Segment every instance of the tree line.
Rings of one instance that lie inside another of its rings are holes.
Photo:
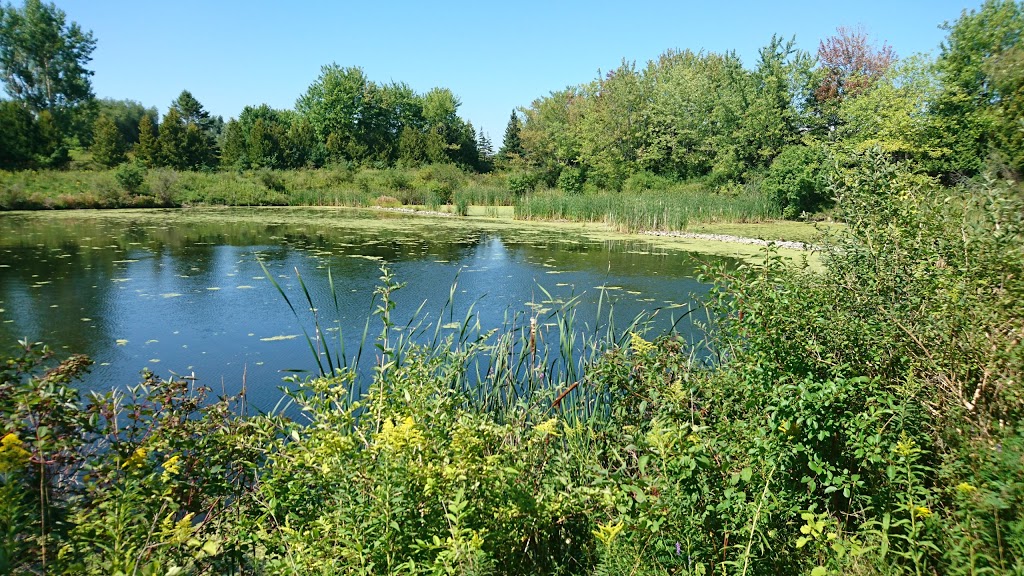
[[[446,87],[420,94],[403,82],[375,83],[359,68],[327,64],[290,111],[251,105],[226,122],[210,115],[189,91],[183,91],[160,119],[157,110],[129,100],[97,100],[92,92],[88,63],[97,41],[52,4],[26,0],[24,7],[0,6],[0,69],[9,99],[0,101],[0,168],[11,169],[67,166],[69,147],[89,147],[97,164],[114,167],[132,155],[140,163],[185,170],[319,167],[336,161],[375,165],[451,163],[482,172],[494,165],[530,173],[534,182],[578,192],[585,186],[620,190],[631,181],[703,180],[716,187],[760,181],[791,213],[813,207],[822,194],[816,168],[868,147],[880,147],[897,160],[915,162],[922,170],[950,182],[995,167],[1014,179],[1024,172],[1024,59],[1020,45],[1024,22],[1022,3],[1010,0],[990,0],[945,26],[948,34],[937,56],[898,57],[889,45],[874,43],[863,30],[843,28],[820,42],[815,53],[799,48],[794,40],[773,36],[750,69],[735,54],[670,49],[643,67],[626,61],[588,83],[556,91],[513,112],[497,155],[487,137],[458,115],[460,100]]]
[[[70,162],[69,147],[90,148],[95,162],[108,168],[126,161],[129,151],[139,163],[182,170],[317,167],[341,161],[382,164],[453,163],[472,170],[486,170],[492,153],[489,139],[457,114],[461,102],[448,88],[435,88],[422,95],[403,83],[379,84],[368,79],[359,67],[324,66],[318,79],[298,99],[294,110],[278,110],[265,105],[245,107],[238,116],[227,121],[211,115],[188,89],[181,92],[161,119],[156,110],[130,100],[95,99],[91,82],[92,71],[86,68],[97,40],[53,4],[27,0],[23,7],[0,6],[0,69],[8,99],[0,100],[0,169],[63,168]]]
[[[900,59],[887,44],[876,45],[862,29],[839,28],[834,36],[821,41],[813,54],[776,35],[761,49],[753,69],[745,68],[735,52],[717,53],[671,50],[642,67],[627,61],[590,82],[550,93],[512,114],[503,151],[550,186],[584,180],[599,188],[620,190],[631,177],[652,175],[676,180],[705,179],[716,185],[771,178],[773,163],[779,172],[792,172],[793,166],[820,163],[826,156],[837,162],[857,150],[878,146],[898,161],[912,161],[926,172],[950,182],[994,167],[1017,180],[1024,171],[1024,55],[1020,42],[1024,27],[1022,3],[1005,0],[988,0],[977,11],[964,11],[959,19],[944,26],[948,33],[936,58],[918,55]]]

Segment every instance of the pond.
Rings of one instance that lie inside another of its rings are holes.
[[[574,225],[547,225],[508,221],[418,216],[369,210],[245,208],[0,214],[0,346],[6,353],[20,338],[42,341],[59,350],[87,354],[96,361],[83,387],[97,390],[136,384],[144,366],[160,375],[193,375],[216,391],[237,392],[244,381],[255,406],[268,409],[281,397],[278,389],[287,370],[316,370],[315,358],[302,332],[314,325],[298,276],[310,291],[321,324],[333,332],[340,329],[349,351],[357,347],[373,307],[373,296],[384,263],[404,287],[395,293],[395,318],[401,325],[416,313],[427,322],[462,320],[470,307],[484,328],[500,328],[518,313],[547,325],[566,301],[575,303],[577,327],[591,331],[605,319],[612,304],[617,325],[626,325],[638,314],[652,315],[651,332],[669,330],[708,287],[696,279],[702,266],[713,263],[736,264],[735,259],[688,252],[661,239],[610,235]],[[298,320],[262,268],[261,263],[297,307]],[[676,326],[683,333],[693,330],[688,318]],[[454,302],[441,314],[452,295]]]

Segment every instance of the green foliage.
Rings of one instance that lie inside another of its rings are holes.
[[[158,117],[158,113],[155,107],[146,108],[141,103],[131,100],[117,100],[105,98],[97,100],[96,104],[100,115],[106,115],[113,121],[123,141],[129,146],[139,142],[141,131],[140,127],[143,117],[150,116],[150,135],[152,135],[152,119]]]
[[[134,149],[134,153],[135,159],[150,167],[156,167],[159,157],[159,142],[157,138],[157,128],[153,122],[153,118],[149,114],[145,114],[140,118],[138,128],[138,141]]]
[[[70,128],[72,117],[78,108],[93,99],[90,77],[94,73],[86,69],[96,42],[91,33],[83,31],[76,22],[67,23],[65,13],[53,4],[45,4],[39,0],[26,0],[22,9],[10,5],[0,6],[0,71],[6,91],[10,96],[37,114],[46,111],[52,114],[62,133]]]
[[[91,149],[94,161],[103,167],[109,168],[122,163],[125,159],[125,143],[115,123],[106,114],[101,114],[94,124],[93,131],[93,143]]]
[[[1013,116],[1020,107],[1019,74],[1011,67],[1017,56],[1024,27],[1024,11],[1019,3],[1011,0],[987,0],[978,10],[964,11],[958,20],[946,26],[948,33],[937,63],[942,89],[932,106],[935,123],[932,133],[934,146],[943,152],[934,171],[950,174],[974,175],[981,171],[991,152],[995,152],[1017,172],[1021,167],[1015,164],[1020,156],[1019,116]]]
[[[784,149],[772,163],[761,185],[762,191],[781,208],[784,218],[792,219],[805,212],[814,212],[827,200],[828,174],[827,158],[820,148],[814,146],[794,145]]]
[[[115,172],[115,178],[122,189],[131,194],[139,193],[145,181],[147,170],[144,164],[137,162],[124,163],[119,166]]]
[[[688,225],[703,222],[756,222],[777,218],[780,212],[776,205],[765,195],[753,189],[744,189],[734,195],[711,191],[702,186],[691,184],[662,189],[633,192],[589,191],[582,193],[569,193],[552,190],[539,191],[520,197],[516,203],[516,217],[522,219],[546,219],[604,223],[624,231],[683,231]]]
[[[583,192],[585,181],[585,177],[582,169],[577,167],[568,167],[561,170],[557,182],[557,187],[564,192],[571,194],[578,194]]]
[[[1024,295],[1024,200],[1019,188],[996,180],[950,191],[892,161],[886,153],[870,151],[854,156],[835,185],[848,230],[828,244],[825,270],[786,266],[768,248],[764,264],[708,270],[715,289],[685,314],[707,309],[706,339],[692,344],[670,334],[648,340],[640,319],[616,330],[611,317],[587,328],[574,325],[573,302],[538,316],[516,314],[498,331],[484,331],[471,313],[457,320],[447,308],[436,325],[396,316],[402,287],[385,266],[372,305],[381,332],[357,351],[335,349],[326,314],[339,313],[337,295],[301,287],[300,305],[278,286],[300,323],[312,309],[314,327],[306,333],[321,375],[286,388],[298,422],[273,414],[249,415],[228,400],[213,401],[188,381],[163,381],[147,372],[141,385],[80,402],[69,380],[88,364],[81,356],[46,371],[32,345],[0,365],[0,531],[0,568],[57,573],[146,573],[489,574],[961,574],[1014,573],[1024,565],[1024,429],[1017,425],[1024,410],[1024,350],[1019,303]],[[375,351],[371,369],[358,369],[364,348]],[[373,187],[397,178],[375,170]]]
[[[521,135],[522,129],[522,124],[517,113],[513,110],[505,130],[501,147],[498,152],[499,158],[505,161],[523,156],[523,147]]]

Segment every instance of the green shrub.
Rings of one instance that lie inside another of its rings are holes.
[[[813,212],[820,208],[827,200],[827,174],[826,157],[820,149],[811,146],[795,145],[786,147],[772,163],[761,185],[764,193],[778,205],[784,218],[792,219],[804,212]]]
[[[583,169],[578,167],[567,167],[562,169],[557,181],[557,187],[561,190],[570,194],[579,194],[583,192],[585,181]]]
[[[535,173],[527,172],[514,172],[507,175],[506,185],[507,189],[515,196],[524,196],[535,190],[538,183],[538,179]]]
[[[115,171],[115,178],[122,189],[130,194],[136,194],[141,190],[145,182],[147,172],[147,168],[143,164],[136,162],[127,162],[120,165]]]
[[[257,174],[259,181],[269,190],[277,192],[286,192],[286,186],[285,181],[281,174],[277,171],[266,169],[261,169]]]

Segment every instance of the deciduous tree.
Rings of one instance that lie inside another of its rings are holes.
[[[0,73],[7,93],[37,114],[45,110],[51,113],[62,131],[67,127],[75,109],[93,98],[91,82],[92,71],[85,68],[97,43],[90,32],[86,32],[75,22],[68,23],[64,12],[52,4],[45,4],[39,0],[27,0],[22,8],[16,8],[11,5],[0,6]]]

